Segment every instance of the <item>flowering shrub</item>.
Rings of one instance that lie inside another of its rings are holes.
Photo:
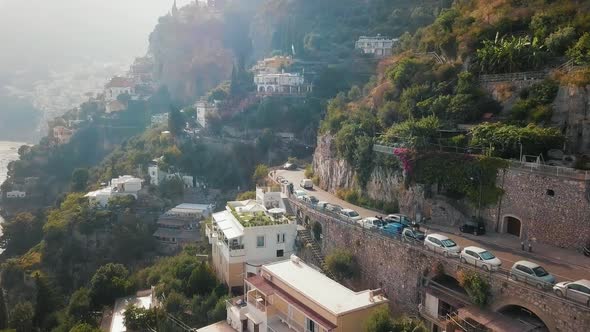
[[[400,159],[402,163],[402,167],[404,171],[407,175],[411,174],[413,170],[413,151],[409,149],[405,148],[394,148],[393,153],[396,156]]]

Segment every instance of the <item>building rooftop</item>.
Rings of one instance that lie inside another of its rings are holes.
[[[339,315],[374,305],[379,303],[388,301],[384,296],[380,295],[373,296],[373,291],[369,290],[358,292],[353,291],[326,276],[303,262],[297,257],[292,254],[291,259],[273,263],[263,266],[263,270],[285,283],[315,303],[334,314]]]
[[[170,215],[186,213],[202,213],[208,211],[210,211],[212,208],[210,204],[197,204],[187,203],[183,203],[165,212],[165,215]]]
[[[133,85],[131,81],[124,77],[115,76],[104,86],[107,88],[123,88],[132,87]]]
[[[228,239],[232,239],[237,238],[243,235],[243,228],[231,212],[227,210],[222,211],[213,214],[213,219],[216,224],[218,229],[223,232],[225,237]]]
[[[143,180],[139,178],[134,177],[130,175],[125,175],[121,176],[117,177],[119,178],[114,178],[111,180],[111,184],[114,185],[118,184],[131,183],[143,182]]]

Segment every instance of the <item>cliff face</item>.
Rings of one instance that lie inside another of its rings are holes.
[[[404,186],[404,179],[399,170],[377,166],[373,170],[364,192],[370,198],[389,202],[398,201],[400,211],[416,219],[425,218],[431,218],[431,222],[448,225],[460,225],[471,213],[468,207],[464,206],[458,202],[447,199],[441,196],[429,198],[425,197],[425,188],[419,184],[408,187]],[[346,161],[339,158],[333,143],[334,137],[330,135],[320,135],[318,139],[318,143],[314,154],[313,163],[314,173],[320,177],[320,187],[325,190],[334,193],[341,188],[345,189],[358,188],[353,167]]]
[[[553,103],[553,109],[552,122],[564,132],[570,149],[582,154],[590,154],[590,86],[583,87],[571,86],[560,86],[558,93]]]

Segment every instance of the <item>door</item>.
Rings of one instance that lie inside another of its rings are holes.
[[[521,222],[519,219],[512,217],[506,217],[506,224],[507,222],[506,229],[506,233],[520,237],[521,229]]]
[[[532,270],[530,268],[523,266],[519,265],[515,268],[520,272],[520,275],[524,278],[526,283],[533,283],[533,281],[532,279],[534,275]]]
[[[587,288],[581,285],[576,284],[572,284],[567,286],[567,297],[575,300],[581,303],[587,303],[590,297],[590,289]]]
[[[259,324],[254,324],[254,332],[260,332],[259,328]]]
[[[481,264],[478,264],[478,259],[479,257],[473,251],[467,250],[464,252],[466,253],[465,258],[468,264],[476,266],[478,266]]]

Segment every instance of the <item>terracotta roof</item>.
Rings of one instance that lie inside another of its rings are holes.
[[[127,79],[128,78],[115,76],[104,86],[107,88],[118,87],[120,88],[131,87],[133,86],[132,82]]]
[[[268,296],[272,294],[277,294],[289,303],[305,314],[308,317],[313,320],[320,325],[329,330],[336,328],[337,326],[332,323],[317,313],[295,298],[286,292],[269,281],[258,275],[247,278],[246,281],[248,282],[258,289],[263,293]]]

